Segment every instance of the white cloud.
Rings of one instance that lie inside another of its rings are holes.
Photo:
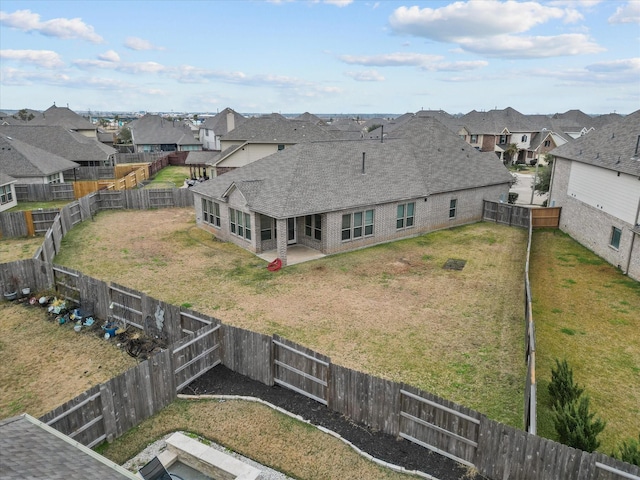
[[[380,82],[385,80],[384,76],[383,76],[374,70],[365,70],[367,71],[351,72],[345,72],[345,75],[357,81],[368,82]]]
[[[28,71],[10,68],[5,68],[0,71],[0,83],[4,85],[19,86],[38,84],[53,85],[64,85],[65,83],[70,81],[70,77],[67,75],[54,70],[47,71],[37,70],[30,70]]]
[[[107,50],[109,51],[103,53],[99,55],[98,56],[99,59],[108,62],[118,62],[120,61],[120,57],[118,53],[113,50]]]
[[[454,62],[444,62],[436,63],[426,68],[427,70],[434,71],[438,71],[457,72],[464,71],[477,70],[488,66],[490,64],[486,61],[456,61]]]
[[[344,7],[349,5],[349,4],[353,3],[353,0],[322,0],[321,3],[323,3],[333,5],[340,7]]]
[[[609,24],[616,24],[633,23],[640,24],[640,2],[636,1],[630,1],[625,5],[618,7],[616,11],[608,20]]]
[[[368,56],[366,55],[359,56],[353,55],[343,55],[337,56],[340,60],[348,64],[354,64],[366,66],[376,66],[380,67],[391,66],[426,66],[438,61],[442,60],[443,56],[414,53],[406,53],[400,52],[396,53],[373,55]]]
[[[437,9],[413,7],[401,7],[395,10],[389,19],[392,29],[399,34],[406,34],[459,45],[465,51],[494,57],[521,58],[542,58],[554,56],[573,55],[598,52],[604,50],[584,35],[572,34],[564,34],[552,36],[523,36],[519,35],[539,25],[555,20],[560,20],[566,23],[574,23],[584,19],[583,15],[577,10],[572,8],[563,9],[531,1],[524,2],[491,0],[470,0],[466,2],[459,1]]]
[[[39,67],[51,69],[64,66],[64,63],[56,52],[48,50],[0,50],[0,58],[35,65]]]
[[[10,14],[0,10],[0,24],[27,32],[35,31],[44,35],[64,39],[80,39],[88,41],[92,43],[104,43],[103,38],[95,32],[93,27],[84,23],[80,18],[74,18],[70,19],[62,18],[58,18],[42,22],[39,14],[33,13],[29,10],[19,10]]]
[[[521,59],[532,58],[544,58],[597,53],[606,50],[593,42],[584,34],[565,34],[550,37],[541,36],[529,37],[521,37],[505,35],[482,39],[460,39],[459,43],[466,51],[485,55],[490,57],[517,58]]]
[[[146,40],[136,37],[128,37],[125,41],[124,46],[129,49],[137,51],[160,50],[164,50],[164,47],[156,46],[150,42]]]
[[[616,84],[620,85],[627,84],[633,86],[637,86],[637,80],[640,75],[640,57],[638,58],[623,59],[601,62],[589,65],[582,68],[560,69],[548,70],[544,69],[527,72],[527,75],[534,75],[547,78],[556,78],[564,85],[609,85]]]

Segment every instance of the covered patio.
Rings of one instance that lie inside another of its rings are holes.
[[[291,265],[305,262],[321,258],[326,255],[317,250],[311,248],[303,245],[296,244],[287,246],[286,255],[286,265]],[[276,248],[257,255],[260,258],[268,262],[272,262],[279,256]]]

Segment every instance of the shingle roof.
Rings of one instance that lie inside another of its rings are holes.
[[[233,114],[234,122],[234,129],[248,119],[244,116],[236,112],[230,108],[226,108],[214,116],[206,119],[201,126],[201,128],[205,128],[213,131],[217,135],[224,135],[228,133],[227,114]]]
[[[606,125],[599,129],[568,143],[554,149],[550,153],[555,156],[568,159],[640,177],[640,153],[639,149],[640,133],[640,109],[620,119],[620,121]]]
[[[213,159],[219,155],[219,151],[189,151],[185,163],[188,165],[205,165],[209,164]]]
[[[17,139],[68,160],[75,161],[104,161],[117,152],[114,148],[104,144],[95,138],[90,138],[76,132],[71,131],[60,126],[38,126],[28,124],[20,125],[0,126],[0,133]]]
[[[232,187],[240,190],[253,210],[277,218],[283,218],[424,197],[431,194],[490,185],[511,183],[512,177],[499,159],[492,153],[481,153],[472,148],[446,127],[432,118],[418,118],[406,123],[404,132],[383,142],[376,140],[314,142],[298,144],[198,185],[192,188],[194,192],[222,200],[225,192]],[[364,174],[362,173],[364,155]]]
[[[171,121],[157,115],[146,114],[142,117],[131,122],[128,126],[131,131],[134,145],[156,145],[165,144],[188,145],[201,145],[200,141],[196,140],[190,126],[179,120]]]
[[[78,164],[4,134],[0,132],[0,170],[11,176],[16,178],[29,177],[40,177],[50,175],[78,167]]]
[[[57,107],[54,105],[43,112],[35,115],[33,119],[28,122],[32,125],[51,126],[60,126],[72,130],[96,130],[96,126],[85,118],[79,115],[68,108],[64,107]]]
[[[26,479],[37,480],[114,480],[133,479],[137,477],[98,454],[84,447],[77,447],[72,439],[62,435],[27,414],[0,421],[0,471],[3,480],[22,480]]]
[[[222,137],[223,141],[262,143],[270,143],[293,144],[304,142],[330,140],[335,138],[331,133],[319,126],[309,122],[294,120],[288,120],[283,117],[274,115],[269,116],[250,118],[230,132]]]
[[[3,172],[0,172],[0,185],[5,185],[16,182],[16,179],[7,174]]]
[[[505,128],[512,132],[531,132],[536,130],[535,124],[526,116],[512,108],[509,107],[503,110],[492,110],[485,112],[478,112],[474,110],[459,118],[456,123],[461,126],[466,127],[469,132],[475,134],[489,134],[498,135],[502,133]]]

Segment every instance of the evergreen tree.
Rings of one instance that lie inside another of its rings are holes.
[[[625,462],[638,466],[640,466],[640,433],[638,436],[638,441],[632,438],[628,441],[623,441],[622,445],[619,447],[619,451],[612,454],[613,457]]]
[[[595,418],[595,413],[589,413],[589,397],[585,395],[576,400],[561,406],[557,404],[553,407],[552,416],[554,424],[560,442],[569,446],[588,452],[592,452],[600,446],[600,442],[596,437],[602,432],[607,424],[599,418]]]
[[[551,397],[553,407],[557,406],[562,407],[577,400],[585,390],[574,383],[572,370],[564,358],[561,362],[556,358],[556,369],[552,369],[552,378],[548,388],[549,393]]]

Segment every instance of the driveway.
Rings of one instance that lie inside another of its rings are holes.
[[[514,192],[519,194],[518,198],[515,203],[517,205],[536,205],[541,206],[548,196],[548,193],[540,194],[537,191],[533,196],[533,202],[532,199],[532,189],[535,175],[532,173],[513,173],[519,181],[511,187],[510,192]]]

